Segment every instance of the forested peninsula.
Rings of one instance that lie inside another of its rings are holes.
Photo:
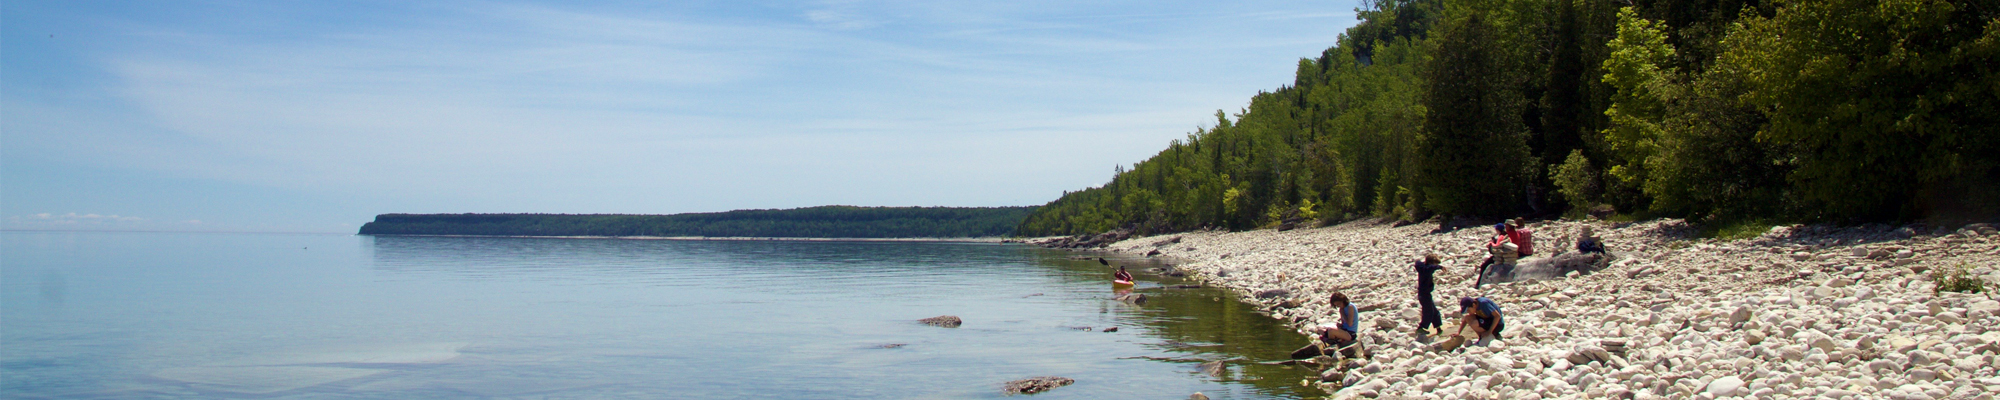
[[[823,206],[793,209],[744,210],[710,213],[691,213],[666,215],[594,214],[382,214],[360,228],[361,235],[459,235],[482,236],[731,237],[834,238],[960,238],[1013,236],[1015,227],[1037,207],[880,207]]]
[[[1214,125],[1198,129],[1097,187],[1069,193],[1033,212],[1017,230],[1023,236],[1095,233],[1124,227],[1141,234],[1209,228],[1240,230],[1292,222],[1338,220],[1372,216],[1414,221],[1437,215],[1473,217],[1619,215],[1635,218],[1679,217],[1704,226],[1911,220],[1992,220],[2000,206],[2000,21],[2000,0],[1376,0],[1357,10],[1360,21],[1317,57],[1300,59],[1294,83],[1256,95],[1234,116],[1218,110]]]

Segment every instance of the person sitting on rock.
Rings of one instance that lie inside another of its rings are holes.
[[[1511,231],[1506,223],[1501,223],[1494,226],[1496,234],[1486,245],[1486,249],[1490,255],[1475,271],[1478,277],[1475,281],[1475,288],[1483,283],[1490,267],[1494,269],[1496,277],[1503,277],[1510,274],[1519,257],[1519,246],[1513,242]]]
[[[1528,229],[1524,218],[1515,218],[1508,226],[1506,232],[1510,242],[1514,243],[1518,248],[1519,258],[1525,258],[1534,254],[1534,249],[1532,231]]]
[[[1337,323],[1323,324],[1315,328],[1323,342],[1336,348],[1345,347],[1353,344],[1358,336],[1358,311],[1344,294],[1336,292],[1329,296],[1329,301],[1339,319]]]
[[[1605,254],[1605,249],[1600,239],[1594,236],[1594,228],[1589,226],[1583,226],[1581,236],[1576,245],[1576,250],[1580,253],[1590,254],[1588,253]]]
[[[1484,346],[1499,337],[1504,328],[1504,316],[1499,306],[1487,297],[1462,297],[1459,301],[1463,315],[1457,333],[1461,335],[1469,323],[1479,336],[1476,346]]]
[[[1124,266],[1119,266],[1113,277],[1115,281],[1133,282],[1134,280],[1133,275],[1128,272]]]
[[[1427,254],[1424,258],[1415,263],[1414,268],[1417,275],[1417,284],[1416,293],[1420,308],[1420,323],[1417,328],[1420,335],[1429,328],[1442,329],[1441,314],[1435,305],[1433,295],[1435,273],[1443,269],[1439,257],[1435,254]]]

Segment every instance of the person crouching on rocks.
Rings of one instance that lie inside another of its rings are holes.
[[[1420,323],[1417,328],[1419,335],[1424,335],[1428,333],[1427,329],[1437,329],[1440,333],[1442,328],[1441,314],[1435,305],[1433,295],[1435,273],[1443,269],[1439,257],[1435,254],[1427,254],[1423,259],[1415,263],[1414,268],[1417,275],[1417,282],[1416,293],[1420,308]]]
[[[1480,337],[1474,346],[1485,346],[1498,337],[1504,329],[1504,316],[1499,306],[1488,298],[1462,297],[1459,301],[1463,315],[1459,325],[1458,333],[1462,334],[1469,323]]]
[[[1336,292],[1329,296],[1329,301],[1339,319],[1337,323],[1329,324],[1323,324],[1315,328],[1322,341],[1336,349],[1352,345],[1358,336],[1358,311],[1344,294]]]

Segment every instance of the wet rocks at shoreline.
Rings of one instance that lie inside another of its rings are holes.
[[[1082,249],[1097,248],[1128,239],[1135,235],[1131,229],[1120,229],[1098,234],[1048,238],[1031,241],[1031,243],[1045,247],[1071,249]]]
[[[1934,293],[1928,270],[1965,267],[1972,276],[2000,283],[2000,235],[1988,224],[1962,228],[1782,226],[1753,238],[1738,240],[1697,239],[1692,228],[1677,219],[1628,223],[1560,221],[1533,223],[1540,254],[1522,261],[1559,260],[1587,224],[1612,250],[1609,258],[1557,267],[1561,274],[1471,288],[1489,229],[1441,229],[1435,222],[1404,226],[1364,221],[1313,229],[1178,233],[1168,237],[1132,237],[1104,245],[1107,250],[1132,255],[1153,253],[1185,261],[1175,268],[1208,285],[1230,288],[1242,299],[1301,330],[1332,319],[1326,296],[1338,290],[1362,308],[1363,340],[1375,356],[1357,362],[1322,388],[1346,398],[1947,398],[1990,399],[2000,388],[1994,364],[2000,356],[2000,303],[1991,294]],[[1448,269],[1437,273],[1435,297],[1446,314],[1445,335],[1457,328],[1455,297],[1491,297],[1504,308],[1509,328],[1492,345],[1442,351],[1413,334],[1415,302],[1413,262],[1429,252],[1439,255]]]

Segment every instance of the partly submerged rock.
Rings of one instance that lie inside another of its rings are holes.
[[[1205,374],[1215,377],[1221,377],[1226,371],[1226,363],[1222,360],[1205,362],[1199,365],[1199,369]]]
[[[1052,376],[1043,376],[1017,380],[1006,383],[1003,389],[1003,394],[1009,395],[1024,394],[1034,394],[1074,383],[1074,379]]]
[[[962,319],[956,316],[949,315],[940,316],[919,320],[920,323],[933,326],[951,328],[956,328],[962,326]]]

